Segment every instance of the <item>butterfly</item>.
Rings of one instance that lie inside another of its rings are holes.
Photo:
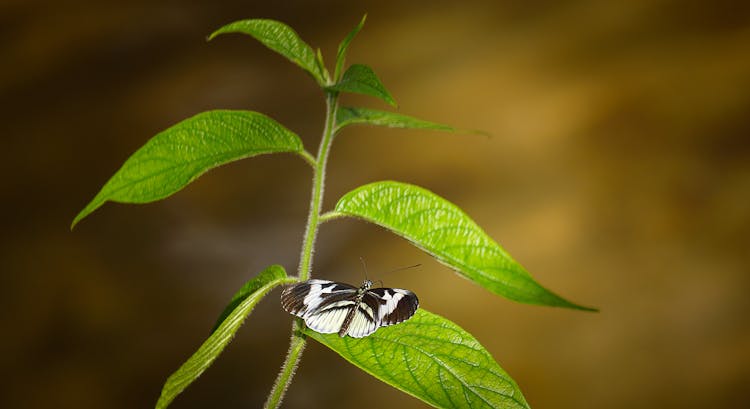
[[[312,279],[286,287],[281,294],[281,306],[288,312],[303,319],[308,327],[320,333],[337,333],[342,337],[348,335],[355,338],[360,338],[373,334],[379,327],[397,324],[410,319],[417,310],[419,302],[417,296],[409,290],[390,288],[372,288],[373,282],[366,279],[359,288],[343,283],[317,279]]]

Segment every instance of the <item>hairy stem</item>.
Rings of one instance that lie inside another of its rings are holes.
[[[325,176],[325,170],[334,134],[338,94],[334,92],[326,91],[326,116],[324,130],[316,159],[312,162],[314,171],[311,199],[307,223],[302,245],[298,275],[300,281],[304,281],[310,278],[314,246],[318,228],[320,223],[320,211],[323,199]],[[295,319],[292,328],[291,339],[288,354],[265,404],[266,409],[277,408],[280,404],[293,376],[305,346],[306,338],[301,331],[303,324],[301,319]]]
[[[268,409],[275,408],[279,406],[286,391],[291,381],[306,344],[306,337],[301,332],[301,320],[295,320],[293,323],[290,345],[285,361],[278,375],[273,388],[267,399],[264,408]]]
[[[330,149],[334,134],[335,122],[335,115],[337,107],[337,93],[328,92],[326,98],[326,118],[323,136],[320,144],[314,172],[312,192],[307,224],[300,257],[300,262],[298,270],[298,275],[301,281],[309,279],[312,262],[313,250],[319,224],[320,212],[324,190],[325,174],[325,170]]]

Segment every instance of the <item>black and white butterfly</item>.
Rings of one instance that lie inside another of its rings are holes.
[[[285,288],[281,296],[282,307],[288,312],[303,319],[308,327],[320,333],[337,333],[343,338],[346,334],[357,339],[373,334],[379,327],[397,324],[410,319],[417,310],[419,302],[417,296],[409,290],[389,288],[372,288],[373,282],[366,279],[359,288],[343,283],[317,279],[312,279]]]

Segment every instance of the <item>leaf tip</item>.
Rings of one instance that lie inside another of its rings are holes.
[[[579,306],[577,306],[577,310],[578,309],[585,312],[598,313],[600,312],[600,309],[595,307]]]
[[[394,108],[397,109],[399,108],[398,104],[388,90],[383,86],[381,99],[389,105]]]
[[[70,228],[71,232],[79,222],[85,218],[95,210],[103,204],[103,202],[97,202],[96,198],[76,215],[71,223]]]
[[[381,99],[387,103],[392,107],[396,109],[400,108],[398,104],[392,95],[385,87],[381,81],[380,85],[382,88],[382,94]],[[380,82],[379,78],[377,82]]]
[[[222,34],[222,30],[221,28],[216,30],[210,34],[206,36],[206,41],[209,42],[219,35]]]
[[[241,23],[243,21],[238,21],[230,23],[229,23],[222,26],[217,29],[207,36],[206,37],[206,41],[210,41],[214,39],[216,37],[222,34],[233,32],[236,31],[232,28],[236,27],[237,23]]]
[[[596,313],[600,312],[598,308],[586,306],[574,303],[567,300],[555,294],[550,292],[552,294],[557,298],[558,302],[545,304],[548,305],[557,306],[561,307],[580,311]]]
[[[489,139],[495,136],[491,133],[487,131],[475,129],[472,129],[464,131],[471,134],[483,136]]]

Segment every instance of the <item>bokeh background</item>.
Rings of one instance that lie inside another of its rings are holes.
[[[287,22],[332,63],[338,42],[367,11],[368,23],[352,45],[349,61],[371,64],[398,101],[400,112],[491,133],[491,137],[359,127],[346,130],[332,148],[325,208],[354,186],[388,178],[423,185],[462,207],[543,284],[575,302],[602,308],[597,314],[517,304],[492,295],[457,276],[396,236],[365,223],[346,219],[323,225],[313,267],[316,276],[358,283],[364,278],[357,257],[366,258],[372,278],[419,293],[423,307],[453,320],[475,335],[519,384],[533,408],[750,408],[750,297],[750,7],[743,1],[601,1],[323,2],[66,1],[4,0],[0,6],[0,133],[3,143],[0,315],[2,319],[0,408],[132,408],[153,406],[165,378],[200,345],[233,292],[263,267],[277,262],[294,272],[306,216],[311,175],[306,163],[291,155],[263,156],[216,169],[166,201],[140,206],[107,204],[70,232],[68,223],[133,151],[159,131],[195,113],[221,107],[265,112],[300,134],[310,152],[317,148],[324,110],[321,94],[305,73],[249,38],[235,34],[206,43],[205,36],[220,25],[242,18],[267,17]],[[285,355],[291,318],[278,307],[278,289],[259,305],[222,357],[172,405],[176,408],[260,407]],[[285,408],[424,407],[420,402],[371,378],[323,347],[311,341],[285,401]],[[347,97],[345,102],[388,109],[375,99]],[[423,267],[391,274],[378,273],[416,262]]]

